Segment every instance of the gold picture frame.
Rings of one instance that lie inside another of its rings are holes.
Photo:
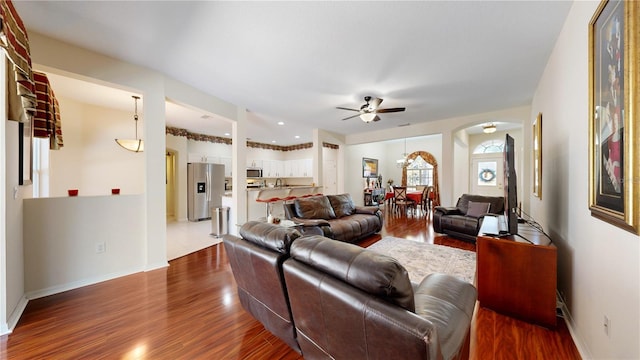
[[[638,94],[638,66],[640,29],[638,25],[640,2],[634,1],[612,1],[604,0],[599,5],[589,24],[589,207],[592,216],[634,233],[638,233],[640,218],[638,213],[640,198],[640,161],[638,141],[640,136],[638,116],[636,112],[640,98]]]
[[[539,113],[534,121],[532,130],[533,144],[533,193],[536,198],[542,199],[542,113]]]

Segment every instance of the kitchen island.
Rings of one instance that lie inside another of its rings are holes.
[[[272,205],[272,216],[284,219],[284,212],[283,201],[293,201],[299,197],[304,197],[323,193],[323,187],[319,186],[284,186],[282,187],[273,187],[251,188],[247,189],[247,220],[259,220],[267,217],[267,212],[268,204]],[[258,199],[263,199],[263,201],[258,201]],[[269,201],[265,199],[275,199]]]

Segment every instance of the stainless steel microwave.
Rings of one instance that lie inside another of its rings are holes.
[[[246,177],[249,178],[261,178],[262,176],[262,169],[260,168],[247,168],[247,172]]]

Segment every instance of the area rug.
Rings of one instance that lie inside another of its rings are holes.
[[[406,269],[409,275],[410,280],[414,283],[420,283],[424,277],[432,273],[443,273],[451,275],[468,282],[474,284],[475,280],[476,266],[476,253],[471,251],[463,250],[441,245],[428,244],[394,237],[385,237],[368,247],[368,249],[390,256],[398,260]]]

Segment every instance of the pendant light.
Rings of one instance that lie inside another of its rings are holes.
[[[407,159],[408,155],[407,151],[406,150],[406,137],[404,140],[404,153],[402,154],[403,158],[395,161],[398,168],[403,168],[409,165],[413,160],[414,159]]]
[[[135,123],[135,139],[114,139],[118,144],[125,149],[134,152],[142,152],[144,149],[144,142],[142,139],[138,139],[137,132],[138,119],[137,108],[137,102],[140,97],[135,95],[131,97],[134,99],[135,105],[134,119]]]

